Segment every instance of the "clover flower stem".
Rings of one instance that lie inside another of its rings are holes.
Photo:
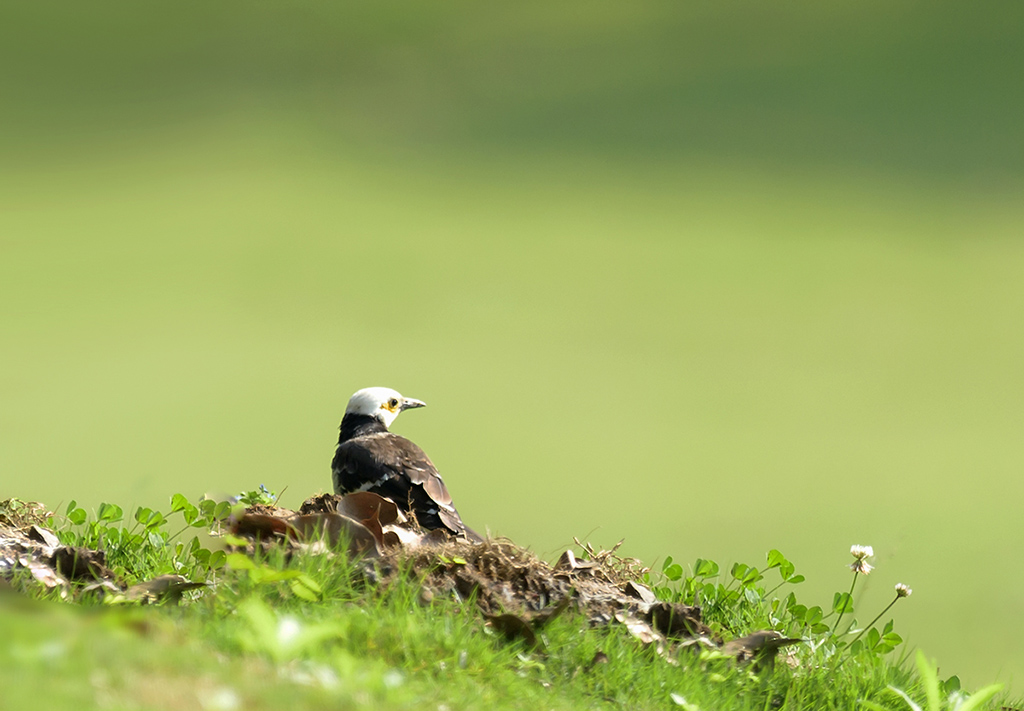
[[[850,646],[862,637],[868,630],[872,628],[875,623],[900,599],[901,595],[897,595],[892,602],[877,615],[869,624],[864,627],[850,643]]]
[[[857,580],[858,572],[854,571],[853,580],[848,594],[848,598],[852,601],[852,596]],[[835,634],[836,631],[842,618],[845,613],[845,605],[844,608],[838,615],[835,623],[832,630],[832,634]]]

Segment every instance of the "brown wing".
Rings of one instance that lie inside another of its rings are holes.
[[[453,504],[452,499],[438,471],[423,450],[406,438],[390,433],[379,433],[351,439],[338,446],[332,466],[335,492],[341,494],[357,491],[370,491],[391,499],[402,509],[413,514],[422,527],[429,529],[445,528],[453,533],[472,539],[480,538],[466,527]]]

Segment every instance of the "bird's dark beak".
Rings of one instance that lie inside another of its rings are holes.
[[[426,406],[426,404],[419,400],[408,398],[403,398],[401,408],[402,411],[409,409],[421,408]]]

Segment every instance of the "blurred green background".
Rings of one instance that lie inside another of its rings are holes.
[[[800,599],[824,605],[848,585],[849,545],[872,544],[878,556],[856,616],[866,622],[904,581],[916,592],[892,611],[899,631],[971,686],[1020,679],[1024,669],[1024,532],[1020,518],[1024,481],[1024,198],[1024,4],[868,3],[412,3],[24,4],[3,9],[0,47],[0,497],[160,506],[174,493],[235,492],[267,484],[289,507],[330,486],[329,464],[346,398],[361,386],[386,385],[429,403],[394,426],[423,446],[441,469],[467,522],[555,557],[576,535],[655,564],[665,556],[758,564],[778,547],[808,576]]]

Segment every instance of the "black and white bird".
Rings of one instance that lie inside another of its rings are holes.
[[[390,499],[402,510],[413,515],[418,523],[427,530],[443,529],[455,535],[473,541],[483,540],[464,524],[437,469],[421,448],[411,441],[389,431],[388,427],[403,410],[424,407],[424,402],[403,396],[395,390],[381,387],[372,387],[357,391],[350,399],[340,426],[340,437],[332,463],[333,485],[336,494],[369,491]]]

